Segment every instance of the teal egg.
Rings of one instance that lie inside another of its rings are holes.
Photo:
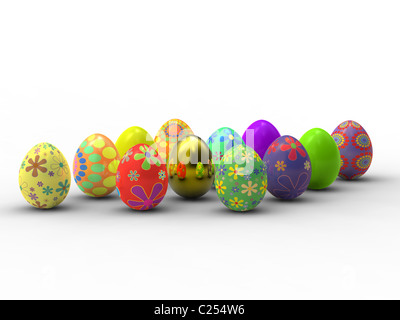
[[[234,130],[228,127],[222,127],[217,130],[213,133],[211,135],[208,139],[207,144],[211,151],[214,165],[216,170],[218,170],[220,164],[222,159],[227,152],[233,148],[240,145],[244,145],[244,142],[241,136]]]

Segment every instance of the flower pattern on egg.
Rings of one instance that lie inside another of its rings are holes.
[[[19,182],[20,190],[24,198],[34,207],[41,209],[50,209],[60,204],[67,197],[70,187],[70,180],[71,178],[68,164],[62,153],[54,146],[48,143],[40,143],[32,148],[25,157],[20,167],[19,178]],[[57,169],[61,169],[56,176],[52,170],[54,162],[54,157],[56,157],[58,165]],[[55,189],[62,189],[58,196],[54,198]]]

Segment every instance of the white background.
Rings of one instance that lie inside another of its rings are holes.
[[[400,78],[400,3],[395,1],[90,1],[0,1],[0,94],[1,126],[0,298],[79,298],[189,299],[372,298],[400,298],[400,268],[399,165],[398,118]],[[76,148],[90,133],[102,133],[115,141],[126,128],[135,125],[143,127],[154,136],[163,123],[175,117],[185,120],[198,135],[205,139],[219,127],[230,126],[241,134],[254,121],[262,118],[274,123],[281,133],[298,137],[312,127],[321,127],[330,132],[343,120],[357,120],[368,132],[374,145],[374,159],[370,171],[357,182],[337,181],[325,191],[308,191],[296,201],[281,202],[268,195],[255,212],[240,214],[227,211],[213,192],[196,201],[184,201],[171,191],[157,210],[143,214],[133,212],[114,195],[105,199],[87,199],[74,184],[66,201],[54,211],[41,211],[30,208],[18,190],[18,170],[23,157],[32,146],[43,141],[55,144],[72,164]]]

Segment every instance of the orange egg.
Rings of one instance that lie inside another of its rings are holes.
[[[179,119],[171,119],[164,124],[159,130],[154,140],[157,146],[157,149],[162,159],[164,164],[168,164],[169,154],[177,142],[189,135],[193,135],[194,134],[190,127],[183,121]]]
[[[84,140],[79,147],[75,156],[73,168],[73,173],[75,181],[82,192],[91,197],[103,197],[112,193],[116,188],[116,175],[119,163],[120,163],[120,157],[117,149],[112,141],[102,134],[93,134]]]

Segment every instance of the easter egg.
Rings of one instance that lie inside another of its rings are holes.
[[[215,165],[215,170],[218,170],[219,163],[227,151],[236,146],[244,144],[244,143],[241,137],[237,132],[232,129],[228,127],[224,127],[217,130],[213,133],[211,135],[207,141],[208,146],[211,150],[213,161],[214,167]]]
[[[243,140],[237,132],[232,129],[228,127],[224,127],[217,130],[213,133],[211,135],[207,141],[208,146],[211,151],[214,165],[218,165],[220,161],[227,151],[234,147],[238,145],[244,144]]]
[[[157,146],[157,149],[163,161],[166,165],[168,162],[169,154],[177,142],[189,135],[193,135],[193,132],[189,126],[183,121],[179,119],[171,119],[164,124],[159,130],[154,140]]]
[[[116,187],[116,175],[118,166],[120,162],[120,156],[113,142],[108,138],[101,134],[93,134],[84,140],[80,145],[76,152],[74,160],[73,173],[75,181],[80,190],[90,197],[104,197],[112,193]]]
[[[263,159],[266,151],[272,142],[276,140],[280,135],[280,134],[273,124],[265,120],[258,120],[253,123],[247,128],[242,137],[245,144],[255,150],[258,155]]]
[[[324,189],[333,183],[337,177],[340,169],[340,153],[335,141],[325,130],[319,128],[315,128],[308,131],[301,137],[300,141],[306,150],[310,158],[312,167],[312,172],[309,187],[311,189]]]
[[[359,123],[350,120],[342,122],[333,132],[332,136],[338,147],[341,158],[341,166],[339,176],[340,177],[346,180],[350,180],[358,178],[365,174],[371,165],[373,154],[372,144],[369,135]]]
[[[239,145],[227,152],[221,160],[218,171],[216,171],[215,186],[220,201],[228,208],[234,211],[248,211],[253,209],[262,201],[265,196],[268,185],[267,180],[267,168],[264,162],[254,150],[247,146]]]
[[[49,143],[40,143],[33,147],[27,154],[22,162],[19,172],[19,182],[20,190],[25,200],[33,206],[40,209],[50,209],[55,207],[61,203],[67,196],[70,188],[71,176],[70,170],[67,162],[64,156],[56,147]]]
[[[132,209],[144,211],[152,209],[161,203],[167,191],[168,185],[168,179],[166,165],[164,164],[156,149],[145,144],[137,144],[124,155],[118,168],[117,177],[117,189],[120,197],[123,202]]]
[[[305,192],[310,182],[311,176],[311,162],[307,152],[300,142],[293,137],[285,135],[280,137],[273,142],[267,150],[264,157],[264,161],[267,166],[268,190],[272,195],[280,199],[292,199],[296,198]]]
[[[207,193],[210,189],[214,180],[215,173],[211,152],[206,143],[200,138],[191,134],[177,143],[171,151],[168,165],[169,177],[169,183],[172,189],[179,195],[186,198],[197,198]]]
[[[121,159],[127,151],[133,147],[138,144],[146,144],[155,148],[154,144],[154,140],[148,132],[142,128],[137,126],[132,126],[134,127],[129,128],[122,133],[116,141],[115,145],[119,152]]]

